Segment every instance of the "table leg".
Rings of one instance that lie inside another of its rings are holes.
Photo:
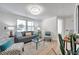
[[[66,43],[66,50],[67,48],[67,41]]]
[[[67,48],[67,42],[65,40],[65,52]]]
[[[38,42],[36,42],[36,51],[38,48]]]

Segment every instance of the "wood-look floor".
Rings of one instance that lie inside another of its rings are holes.
[[[54,40],[50,42],[44,41],[41,43],[38,44],[42,45],[38,47],[38,50],[36,50],[35,43],[34,42],[26,43],[24,47],[24,50],[23,55],[60,55],[61,53],[59,47],[58,41],[56,40]]]

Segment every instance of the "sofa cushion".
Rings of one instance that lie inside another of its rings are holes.
[[[30,32],[26,32],[25,35],[31,37],[32,35],[32,33]]]
[[[22,33],[21,32],[17,32],[15,33],[16,37],[16,38],[21,37],[22,37]]]
[[[25,31],[20,33],[22,33],[22,36],[25,36],[26,31],[25,33]]]
[[[45,32],[45,36],[51,36],[51,32]]]

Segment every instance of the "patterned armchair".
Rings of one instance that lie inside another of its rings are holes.
[[[51,41],[52,40],[52,36],[51,32],[47,31],[45,33],[44,40],[47,41]]]
[[[8,38],[7,40],[1,41],[0,42],[0,55],[8,55],[6,54],[11,55],[15,55],[13,54],[17,55],[18,53],[18,55],[22,53],[24,50],[24,42],[16,43],[13,42],[13,38]]]
[[[24,43],[22,42],[20,43],[16,43],[11,46],[4,51],[0,52],[0,55],[21,55],[24,50]]]

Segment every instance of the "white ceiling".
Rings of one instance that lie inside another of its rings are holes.
[[[74,11],[75,3],[37,3],[39,4],[35,3],[3,3],[1,4],[0,5],[0,11],[13,13],[14,14],[18,15],[32,18],[37,19],[44,19],[55,16],[70,16],[74,14]],[[42,6],[44,10],[43,13],[39,14],[40,15],[35,16],[31,14],[27,11],[27,7],[30,5],[34,5],[33,4]]]

